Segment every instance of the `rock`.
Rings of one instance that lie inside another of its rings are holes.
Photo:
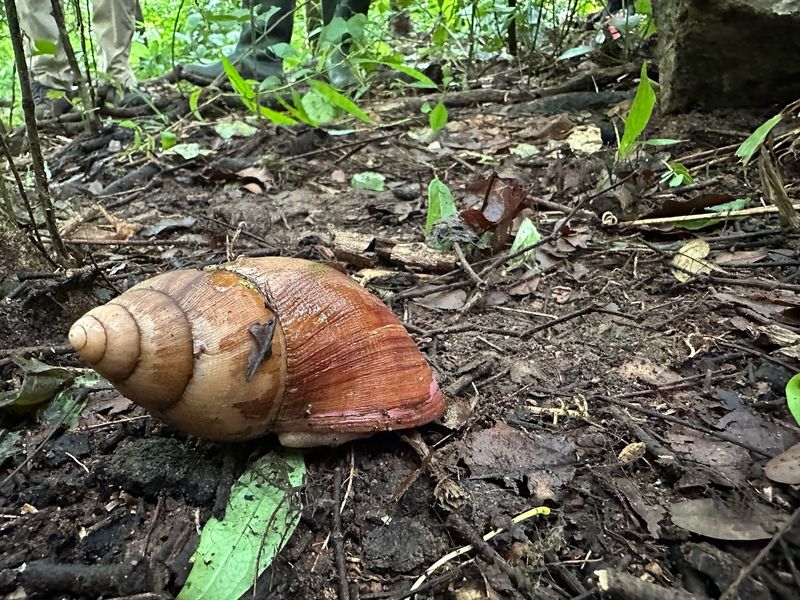
[[[669,2],[653,2],[653,9],[657,26],[660,81],[662,88],[661,109],[666,112],[679,112],[696,109],[735,108],[781,106],[800,97],[800,22],[800,0],[718,0],[710,3],[705,0],[676,0]]]

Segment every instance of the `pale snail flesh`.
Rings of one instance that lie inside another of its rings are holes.
[[[444,410],[444,398],[424,357],[395,315],[376,297],[336,269],[305,260],[275,257],[242,259],[207,269],[180,270],[158,275],[135,286],[107,304],[91,310],[72,326],[68,338],[80,356],[127,397],[164,421],[201,438],[224,441],[245,440],[276,432],[282,445],[298,447],[334,445],[382,431],[415,427],[439,418]]]

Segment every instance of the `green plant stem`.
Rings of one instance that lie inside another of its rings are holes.
[[[18,72],[22,100],[22,104],[28,137],[37,199],[44,216],[47,228],[57,257],[62,260],[66,260],[68,256],[67,252],[59,233],[51,200],[43,156],[39,139],[35,113],[35,106],[31,89],[30,78],[25,56],[15,0],[3,0],[13,49],[16,68]],[[36,230],[36,223],[32,222],[32,227]]]

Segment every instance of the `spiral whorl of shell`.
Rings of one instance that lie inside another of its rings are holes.
[[[275,431],[286,446],[333,445],[378,431],[415,427],[440,417],[444,410],[444,399],[425,359],[398,319],[382,302],[346,276],[329,267],[303,260],[278,257],[243,259],[206,270],[186,270],[163,274],[137,285],[108,304],[92,310],[74,324],[68,337],[80,355],[126,396],[173,425],[195,435],[214,440],[241,440]]]
[[[131,400],[143,406],[165,421],[199,437],[218,440],[248,439],[265,434],[271,427],[282,399],[285,364],[283,333],[276,318],[271,354],[248,381],[247,374],[257,342],[249,329],[255,325],[265,325],[274,319],[274,314],[267,306],[262,292],[249,280],[224,270],[187,270],[162,274],[133,287],[114,300],[87,313],[72,326],[68,338],[81,357]]]

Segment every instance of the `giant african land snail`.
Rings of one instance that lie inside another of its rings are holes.
[[[204,270],[183,270],[162,274],[138,284],[114,300],[87,313],[72,326],[68,336],[79,355],[125,395],[165,421],[192,434],[212,440],[244,440],[276,431],[282,444],[289,446],[333,445],[380,431],[415,427],[440,417],[444,409],[444,399],[425,359],[396,317],[383,303],[347,277],[329,267],[303,260],[286,258],[243,259]]]

